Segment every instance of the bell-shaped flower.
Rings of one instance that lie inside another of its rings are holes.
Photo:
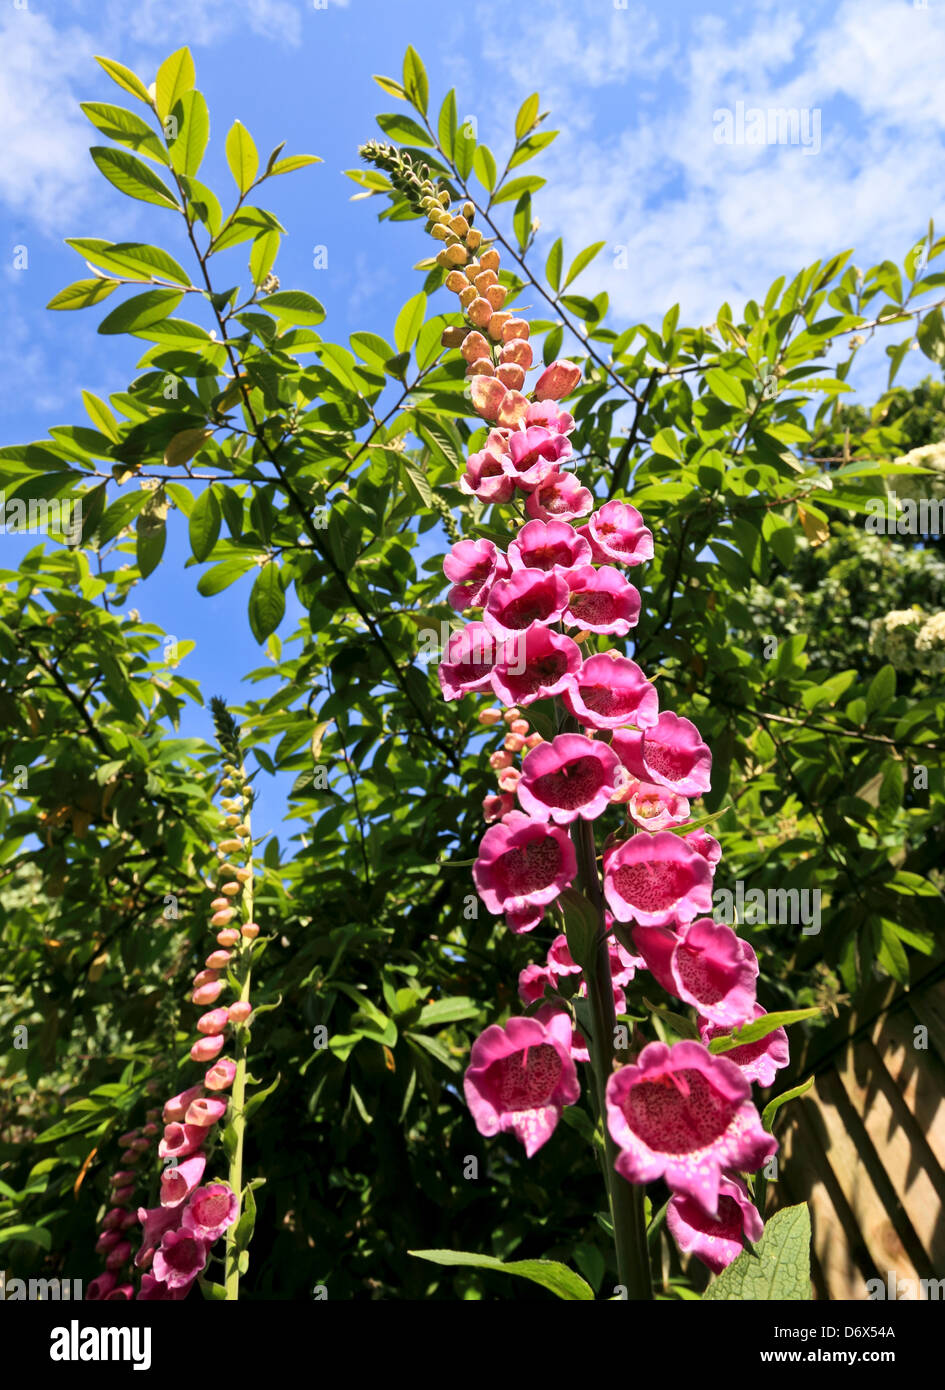
[[[789,1042],[787,1032],[783,1027],[779,1027],[753,1043],[742,1044],[721,1054],[738,1066],[748,1081],[763,1087],[769,1087],[774,1083],[777,1071],[788,1065],[790,1058]],[[730,1028],[703,1019],[700,1023],[700,1035],[706,1046],[713,1038],[732,1032]],[[765,1016],[766,1011],[757,1003],[745,1022],[751,1022]]]
[[[558,570],[519,569],[512,572],[509,578],[496,581],[491,590],[483,615],[483,623],[498,638],[504,640],[528,629],[533,623],[550,624],[559,622],[569,600],[568,582]]]
[[[538,623],[507,641],[492,671],[491,682],[494,693],[507,706],[525,706],[541,698],[547,698],[563,692],[572,676],[581,666],[581,649],[568,637]]]
[[[143,1228],[141,1245],[134,1259],[135,1267],[146,1267],[168,1230],[176,1230],[180,1225],[182,1210],[177,1206],[162,1205],[149,1209],[142,1207],[138,1209],[138,1220]]]
[[[590,546],[584,537],[580,536],[574,528],[565,522],[532,520],[520,529],[516,538],[508,546],[508,560],[513,570],[526,569],[569,571],[577,566],[588,565],[590,558]]]
[[[457,700],[470,693],[489,689],[494,668],[504,653],[503,643],[483,623],[477,621],[468,623],[465,628],[450,635],[444,659],[439,665],[438,676],[443,695],[448,700]]]
[[[648,680],[639,666],[628,658],[602,652],[588,657],[565,685],[562,700],[569,713],[585,726],[597,729],[618,729],[620,725],[633,722],[643,729],[655,724],[658,718],[658,697],[655,686]],[[614,750],[622,757],[619,747]]]
[[[460,612],[467,608],[482,607],[488,599],[489,593],[495,580],[506,576],[509,571],[509,562],[493,542],[486,539],[462,540],[454,544],[443,562],[444,575],[453,584],[446,598],[450,606]]]
[[[620,1150],[615,1170],[632,1183],[647,1183],[662,1178],[676,1195],[690,1196],[709,1217],[718,1218],[721,1178],[731,1171],[755,1172],[778,1150],[777,1141],[762,1128],[760,1117],[750,1099],[750,1085],[737,1066],[720,1055],[713,1055],[700,1043],[684,1040],[670,1046],[655,1041],[644,1048],[634,1064],[625,1065],[609,1077],[605,1091],[608,1129]]]
[[[532,402],[528,407],[524,419],[525,426],[540,425],[554,432],[565,435],[571,434],[576,426],[572,416],[555,401],[549,399]]]
[[[742,1180],[724,1174],[720,1179],[717,1219],[708,1216],[698,1202],[686,1195],[674,1195],[669,1201],[666,1213],[666,1225],[681,1252],[693,1255],[717,1275],[743,1252],[745,1239],[756,1243],[763,1234],[763,1221]]]
[[[710,789],[711,753],[693,722],[664,710],[655,722],[642,728],[642,732],[620,730],[614,735],[613,746],[630,775],[640,780],[669,788],[688,798],[699,796]]]
[[[577,870],[575,852],[567,833],[556,826],[532,818],[514,810],[504,821],[489,828],[484,834],[473,869],[473,878],[478,892],[488,910],[497,915],[542,907],[557,898],[561,891],[573,881]]]
[[[626,803],[629,816],[641,828],[654,832],[685,823],[691,814],[689,800],[669,788],[634,780]],[[698,844],[692,843],[691,847],[700,853]]]
[[[607,902],[617,921],[662,927],[677,921],[688,921],[711,910],[712,873],[706,861],[687,846],[672,832],[662,831],[652,835],[640,831],[604,853],[604,891]]]
[[[190,1286],[207,1264],[208,1244],[190,1231],[183,1228],[166,1232],[159,1248],[155,1253],[152,1268],[154,1277],[165,1284],[170,1291]]]
[[[493,1024],[477,1038],[471,1050],[471,1063],[464,1077],[464,1093],[478,1131],[488,1137],[508,1130],[522,1143],[529,1158],[549,1139],[565,1106],[576,1102],[581,1092],[571,1054],[571,1023],[565,1012],[542,1022],[535,1018],[512,1017],[503,1028]]]
[[[549,479],[558,469],[558,464],[570,456],[572,447],[566,436],[537,425],[511,433],[508,452],[503,459],[503,465],[507,474],[522,492],[531,492]]]
[[[655,978],[664,989],[699,1010],[702,1017],[728,1030],[751,1018],[756,1002],[756,982],[759,971],[756,955],[750,945],[739,938],[731,927],[706,916],[680,925],[677,932],[654,926],[636,926],[633,931],[633,941]]]
[[[614,790],[620,764],[616,754],[607,745],[579,734],[562,734],[539,744],[525,756],[516,792],[523,810],[535,819],[553,821],[563,826],[578,818],[593,820],[606,810]]]
[[[168,1165],[161,1174],[161,1207],[167,1209],[177,1209],[201,1182],[206,1165],[206,1156],[202,1153],[197,1153],[177,1164]]]
[[[591,544],[595,560],[601,562],[613,561],[634,566],[652,558],[654,553],[653,536],[644,523],[641,513],[629,503],[615,500],[608,502],[591,515],[586,525],[580,528]]]
[[[555,472],[528,495],[525,506],[526,514],[533,519],[569,521],[586,515],[593,510],[594,498],[589,489],[581,485],[573,473]]]
[[[589,564],[571,570],[566,576],[570,592],[570,596],[563,617],[566,625],[601,634],[624,636],[638,623],[641,606],[640,594],[614,566],[602,565],[599,569]]]
[[[193,1233],[201,1240],[210,1243],[218,1239],[237,1218],[239,1205],[236,1195],[226,1183],[215,1183],[197,1189],[192,1196],[183,1214],[182,1228]]]

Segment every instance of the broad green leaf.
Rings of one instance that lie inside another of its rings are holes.
[[[195,83],[195,71],[192,56],[187,48],[183,47],[172,54],[162,63],[158,70],[155,86],[155,103],[158,113],[163,121],[172,110],[178,99],[187,91],[193,88]]]
[[[562,1263],[541,1259],[523,1260],[506,1263],[493,1257],[451,1250],[410,1250],[408,1254],[442,1266],[460,1266],[478,1268],[510,1274],[527,1279],[547,1289],[564,1301],[594,1301],[593,1291],[584,1279]]]
[[[534,126],[539,110],[539,94],[535,92],[525,99],[520,107],[515,120],[515,135],[517,141],[521,141]]]
[[[746,398],[744,388],[740,380],[728,373],[718,368],[710,368],[705,374],[704,380],[712,394],[725,403],[736,408],[744,409],[746,405]]]
[[[601,926],[597,913],[584,894],[573,888],[565,888],[557,899],[565,915],[565,928],[569,952],[576,963],[587,969],[593,960],[598,936]]]
[[[219,536],[222,520],[222,513],[219,501],[212,486],[207,488],[195,500],[189,519],[189,536],[192,552],[195,559],[201,562],[206,560],[211,554]]]
[[[269,229],[258,234],[254,239],[250,254],[249,265],[254,285],[259,285],[263,283],[271,271],[279,249],[281,238],[279,233],[273,229]]]
[[[703,1295],[703,1300],[776,1301],[806,1301],[811,1299],[810,1268],[810,1251],[811,1229],[809,1212],[805,1203],[779,1210],[765,1225],[763,1235],[754,1250],[746,1250],[713,1281]]]
[[[82,396],[88,415],[98,429],[114,442],[118,442],[120,435],[116,419],[105,402],[90,392],[83,390]]]
[[[873,678],[867,691],[866,698],[866,711],[871,714],[882,709],[891,702],[895,696],[896,688],[896,675],[893,666],[887,664],[882,667]]]
[[[490,193],[494,190],[497,176],[496,161],[490,149],[485,145],[478,145],[473,155],[473,169],[480,182]]]
[[[398,315],[394,330],[395,342],[400,352],[408,352],[416,340],[425,317],[427,299],[425,293],[421,292],[407,301]]]
[[[45,307],[50,310],[76,310],[91,306],[105,298],[118,287],[120,281],[108,279],[97,278],[75,282],[57,293]]]
[[[561,287],[561,277],[563,265],[563,243],[560,236],[554,243],[548,256],[545,271],[547,280],[554,290],[558,291]]]
[[[286,157],[275,162],[267,171],[267,177],[289,173],[312,164],[324,162],[321,157],[307,154],[300,154]]]
[[[406,99],[406,94],[402,85],[393,79],[385,76],[374,74],[373,79],[386,93],[400,99]]]
[[[67,239],[67,243],[87,259],[103,269],[117,272],[123,276],[142,277],[148,279],[159,276],[185,286],[190,286],[191,281],[184,269],[163,249],[140,243],[115,243],[93,238]]]
[[[448,157],[452,158],[457,130],[457,111],[455,90],[451,88],[442,104],[438,121],[438,136],[440,145]]]
[[[428,107],[429,87],[427,75],[423,64],[419,56],[412,46],[408,46],[405,54],[403,66],[403,88],[407,97],[418,110],[425,115]]]
[[[413,146],[434,147],[434,142],[423,127],[403,112],[377,115],[377,123],[389,138],[402,144]]]
[[[18,1224],[4,1228],[0,1228],[0,1244],[16,1240],[22,1240],[38,1246],[47,1252],[51,1249],[52,1241],[52,1232],[45,1227],[33,1226],[25,1224]]]
[[[277,629],[285,612],[285,596],[279,566],[273,562],[268,562],[259,572],[250,594],[248,611],[250,626],[256,640],[261,645],[269,635]]]
[[[177,138],[168,146],[172,165],[179,173],[192,176],[198,172],[208,144],[210,127],[208,106],[201,91],[195,89],[183,92],[166,121],[177,121]]]
[[[150,106],[152,102],[146,85],[134,72],[115,60],[96,55],[95,60],[112,79],[120,87],[139,98],[146,104]]]
[[[567,288],[593,259],[606,244],[605,240],[588,246],[577,255],[572,263],[562,288]]]
[[[228,165],[241,194],[245,194],[251,187],[258,171],[259,159],[257,150],[250,134],[240,121],[236,119],[227,136],[225,148]]]
[[[224,590],[247,573],[257,567],[251,555],[240,555],[219,562],[203,574],[197,584],[197,591],[207,598]]]
[[[161,321],[169,316],[180,302],[182,295],[179,291],[167,289],[154,289],[131,297],[112,311],[98,327],[99,334],[133,333]]]
[[[124,108],[105,103],[83,102],[79,107],[95,127],[108,138],[166,165],[168,161],[167,153],[158,135],[140,116]]]
[[[289,290],[277,292],[258,301],[259,305],[282,321],[298,325],[315,325],[321,323],[325,316],[325,310],[321,304],[314,296],[302,291]]]
[[[166,541],[166,523],[163,517],[155,518],[146,511],[142,511],[136,521],[136,563],[142,578],[147,578],[159,564],[164,552]]]
[[[492,198],[492,203],[497,205],[509,201],[516,201],[525,193],[534,193],[544,186],[546,180],[534,175],[529,175],[513,179],[506,183],[502,183]]]
[[[730,1034],[713,1038],[709,1044],[709,1051],[716,1054],[728,1052],[734,1048],[756,1042],[778,1029],[819,1015],[823,1012],[818,1006],[798,1010],[782,1011],[766,1014],[733,1030]]]
[[[423,1007],[416,1022],[417,1026],[428,1026],[453,1022],[478,1016],[480,1006],[474,999],[462,997],[453,997],[436,1001]]]
[[[180,206],[167,185],[143,162],[126,150],[103,147],[91,147],[90,153],[96,165],[107,180],[127,196],[149,203],[180,211]]]

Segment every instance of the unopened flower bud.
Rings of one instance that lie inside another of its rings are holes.
[[[211,903],[211,910],[215,912],[228,909],[231,905],[225,897],[216,897]]]
[[[530,750],[544,741],[542,735],[536,732],[527,738],[525,746]]]
[[[234,908],[228,907],[226,909],[220,910],[213,913],[210,920],[211,927],[219,927],[226,926],[233,918],[236,914]]]
[[[523,367],[513,363],[505,363],[499,365],[495,370],[496,377],[511,391],[519,392],[525,383],[525,371]]]
[[[479,712],[477,716],[478,722],[486,726],[491,726],[496,724],[502,719],[502,715],[501,711],[495,708],[490,708]]]
[[[468,333],[462,344],[461,353],[467,362],[472,362],[483,357],[489,357],[491,350],[488,340],[479,332],[473,331]]]
[[[498,750],[490,755],[489,762],[490,766],[496,770],[500,770],[510,767],[514,761],[511,753],[504,750]]]
[[[508,733],[503,743],[503,748],[511,753],[516,753],[521,752],[525,745],[525,738],[519,734]]]
[[[435,239],[439,241],[445,241],[448,235],[446,226],[435,222],[430,225],[430,235]]]
[[[199,1062],[208,1062],[214,1060],[222,1049],[225,1041],[222,1034],[200,1037],[192,1046],[190,1050],[190,1055],[193,1060]]]
[[[521,772],[517,769],[510,767],[506,767],[500,774],[498,780],[498,784],[501,790],[505,792],[514,792],[521,777]]]
[[[470,306],[476,302],[478,298],[477,290],[471,285],[469,285],[459,293],[459,298],[460,306],[464,312],[469,310]]]
[[[250,940],[254,940],[258,935],[260,930],[258,925],[254,923],[247,923],[242,926],[241,931],[243,938]]]
[[[468,260],[468,254],[464,246],[458,242],[448,246],[440,254],[444,256],[444,261],[440,263],[453,268],[465,265]]]
[[[493,311],[493,306],[487,298],[478,297],[474,294],[472,301],[468,306],[464,306],[469,321],[477,327],[484,327],[489,324]]]
[[[509,723],[509,728],[511,733],[518,734],[527,737],[530,731],[530,725],[527,719],[521,718],[513,718]]]
[[[240,934],[238,929],[230,927],[223,929],[217,933],[216,940],[221,947],[231,947],[237,945],[240,940]]]
[[[452,232],[460,238],[464,238],[469,230],[469,224],[466,218],[461,215],[456,215],[450,221],[449,225]]]
[[[468,200],[463,203],[461,211],[463,216],[471,223],[475,214],[475,206],[472,201]]]
[[[474,282],[475,286],[480,294],[484,294],[487,289],[497,283],[497,275],[495,271],[491,269],[486,269],[480,271],[476,276]]]
[[[241,852],[243,847],[240,839],[224,839],[218,845],[218,850],[225,855]]]
[[[126,1147],[130,1147],[139,1136],[140,1130],[136,1128],[120,1136],[118,1140],[119,1145]]]
[[[232,957],[229,951],[220,949],[210,953],[206,959],[205,964],[207,968],[215,970],[224,970]]]
[[[508,290],[504,286],[498,285],[491,285],[485,292],[485,296],[494,312],[502,309],[508,294]]]
[[[507,311],[502,310],[493,313],[487,326],[487,331],[492,339],[497,343],[502,341],[505,326],[511,317],[511,314]]]
[[[240,1024],[245,1023],[250,1017],[252,1013],[252,1006],[250,1002],[241,1000],[236,1002],[229,1007],[228,1013],[229,1021],[233,1023]]]
[[[489,377],[495,377],[497,373],[490,357],[483,357],[468,365],[465,373],[467,377],[471,377],[479,375]]]
[[[235,897],[241,890],[241,884],[238,882],[228,882],[222,886],[221,891],[227,898]]]
[[[481,230],[472,227],[466,235],[465,242],[468,250],[473,251],[477,250],[481,245],[483,237]]]
[[[522,717],[520,709],[514,706],[505,708],[502,714],[502,719],[507,725],[511,725],[515,721]]]
[[[204,984],[194,989],[191,996],[191,1000],[195,1005],[202,1006],[213,1004],[219,997],[225,986],[222,980]]]
[[[450,292],[458,294],[468,286],[469,282],[465,273],[457,269],[458,270],[451,270],[445,279],[445,286]]]
[[[541,375],[534,388],[535,399],[541,401],[550,399],[559,400],[572,392],[580,381],[581,367],[565,359],[557,359]]]
[[[503,341],[507,343],[520,340],[528,340],[530,335],[530,325],[528,321],[520,318],[510,317],[503,328]]]
[[[210,1035],[222,1032],[228,1021],[228,1008],[220,1007],[206,1013],[199,1018],[196,1025],[199,1032],[206,1035]]]
[[[125,1186],[117,1189],[112,1192],[111,1199],[114,1205],[122,1207],[127,1205],[134,1197],[135,1189],[134,1184],[129,1184]]]
[[[127,1262],[130,1257],[132,1250],[131,1244],[126,1240],[122,1240],[114,1247],[108,1255],[105,1262],[106,1270],[113,1271],[119,1269]]]
[[[533,360],[533,354],[531,346],[527,341],[520,339],[513,339],[503,343],[500,353],[500,362],[504,364],[515,364],[526,370],[531,367]]]

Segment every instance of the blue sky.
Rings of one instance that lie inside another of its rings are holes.
[[[224,134],[237,116],[249,128],[263,156],[283,138],[287,152],[318,153],[325,163],[273,182],[265,201],[289,230],[277,268],[283,285],[309,289],[329,310],[323,334],[341,343],[357,328],[389,336],[398,307],[420,284],[410,267],[429,251],[416,224],[378,225],[379,201],[349,201],[356,189],[341,172],[357,164],[356,146],[377,132],[373,114],[399,108],[371,80],[372,72],[398,76],[408,41],[424,56],[435,104],[455,84],[460,111],[504,163],[517,106],[536,87],[562,136],[529,168],[549,179],[536,201],[539,261],[558,234],[571,255],[593,240],[608,243],[577,291],[608,289],[615,325],[658,319],[678,300],[683,323],[710,323],[720,303],[762,296],[775,277],[850,246],[862,268],[887,257],[899,262],[933,216],[945,226],[942,146],[945,124],[945,0],[851,0],[847,3],[637,3],[619,0],[550,0],[518,6],[486,0],[464,7],[425,0],[26,0],[4,0],[0,9],[0,303],[5,331],[0,344],[0,443],[43,437],[49,425],[83,422],[82,387],[104,396],[125,386],[138,357],[129,341],[95,333],[102,312],[47,314],[43,307],[55,291],[84,274],[81,259],[62,243],[67,235],[158,241],[184,257],[173,214],[123,198],[100,179],[86,152],[98,139],[77,107],[80,100],[125,101],[92,58],[96,52],[119,59],[150,81],[162,57],[188,43],[211,111],[211,148],[200,176],[227,197],[233,185],[222,155]],[[210,692],[239,700],[241,675],[265,660],[247,630],[243,585],[207,601],[194,593],[198,569],[183,570],[188,548],[179,523],[160,567],[129,599],[145,619],[198,644],[181,669]],[[716,113],[738,105],[819,112],[818,146],[719,144]],[[884,341],[874,342],[855,380],[867,401],[885,385]],[[0,563],[9,565],[34,538],[2,537]],[[908,356],[901,380],[917,380],[930,365],[917,353]],[[12,268],[16,246],[28,249],[28,270]],[[327,248],[327,268],[312,267],[316,246]],[[229,253],[239,274],[246,249]],[[208,732],[208,722],[198,718],[188,731]]]

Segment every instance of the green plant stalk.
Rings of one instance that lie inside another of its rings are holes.
[[[619,1283],[625,1287],[627,1300],[651,1300],[653,1296],[644,1211],[644,1188],[624,1180],[614,1169],[619,1150],[609,1131],[606,1114],[606,1085],[613,1068],[616,1019],[603,899],[597,866],[594,833],[592,823],[579,818],[571,829],[583,890],[597,915],[599,925],[592,959],[583,965],[593,1023],[590,1044],[591,1063],[604,1139],[604,1164],[614,1236]]]
[[[238,1202],[236,1218],[226,1231],[225,1264],[225,1301],[237,1301],[239,1296],[240,1255],[236,1245],[236,1235],[243,1209],[243,1180],[242,1176],[245,1123],[244,1113],[247,1069],[247,1034],[243,1024],[237,1024],[236,1071],[231,1092],[230,1120],[235,1136],[235,1142],[230,1160],[228,1180],[230,1188],[235,1194]],[[241,974],[240,1002],[248,1002],[250,994],[252,942],[242,937],[238,962]],[[241,899],[243,924],[253,921],[254,885],[251,877],[244,885]],[[246,867],[252,867],[252,833],[246,839],[247,854]],[[244,823],[251,828],[250,811],[244,807]],[[242,766],[240,772],[241,778],[244,774]]]

